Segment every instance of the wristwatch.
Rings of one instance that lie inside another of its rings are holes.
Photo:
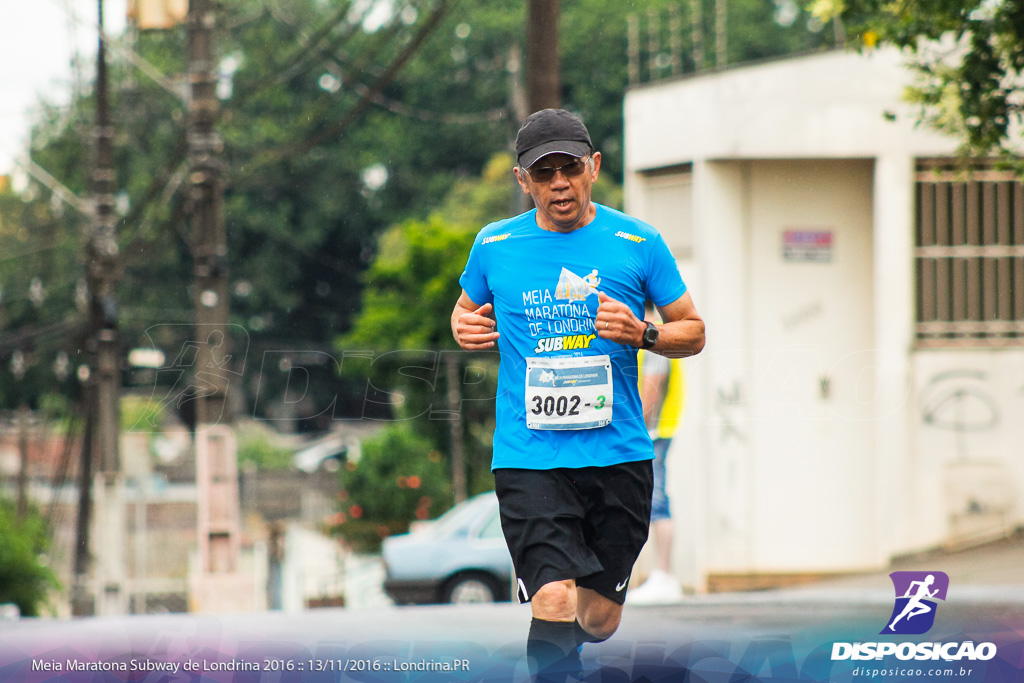
[[[655,324],[649,321],[646,321],[646,328],[642,334],[642,343],[640,348],[645,349],[649,349],[657,343],[659,338],[659,331]]]

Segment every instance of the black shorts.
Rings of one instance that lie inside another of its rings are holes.
[[[651,460],[645,460],[604,467],[540,470],[501,468],[494,470],[502,529],[514,563],[520,601],[528,602],[540,587],[551,582],[575,578],[577,586],[590,589],[619,604],[623,604],[633,566],[648,536],[652,499],[653,477]]]

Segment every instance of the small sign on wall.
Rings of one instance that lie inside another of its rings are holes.
[[[788,229],[783,232],[782,256],[784,261],[793,262],[831,263],[833,259],[834,231],[830,230],[812,229]]]

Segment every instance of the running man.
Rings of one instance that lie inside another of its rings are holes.
[[[908,587],[907,591],[903,597],[910,598],[902,611],[892,622],[889,626],[890,631],[895,631],[895,627],[896,623],[905,616],[908,620],[914,616],[930,612],[932,608],[927,604],[923,602],[924,598],[933,597],[940,591],[937,587],[934,591],[929,591],[929,587],[935,582],[935,576],[929,573],[923,581],[912,581]]]
[[[530,195],[537,209],[484,227],[478,234],[459,284],[464,288],[450,318],[455,339],[466,350],[495,349],[501,352],[492,463],[503,531],[515,566],[520,601],[530,602],[533,616],[526,649],[538,681],[574,679],[581,670],[580,651],[583,642],[602,642],[617,630],[633,565],[647,537],[651,510],[653,448],[645,426],[637,384],[637,350],[642,348],[671,357],[697,354],[704,346],[704,325],[663,239],[654,227],[591,200],[591,191],[602,162],[582,121],[565,110],[543,110],[528,117],[516,139],[517,164],[513,171],[523,192]],[[647,298],[655,302],[664,324],[644,323],[643,308]]]

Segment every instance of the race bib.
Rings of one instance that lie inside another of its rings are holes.
[[[525,412],[528,428],[538,430],[568,430],[597,428],[610,424],[612,417],[613,391],[610,357],[605,355],[567,358],[527,358]]]

